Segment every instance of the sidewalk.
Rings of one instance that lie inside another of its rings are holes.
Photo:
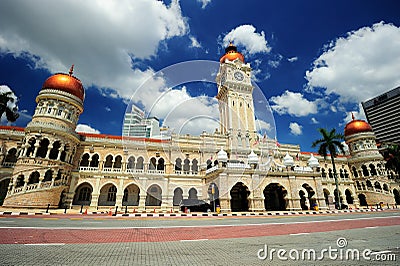
[[[382,211],[400,210],[398,209],[380,209],[372,208],[370,209],[358,209],[336,210],[324,210],[316,211],[312,210],[296,211],[279,211],[255,212],[211,213],[189,213],[177,212],[173,213],[167,212],[145,212],[147,213],[133,212],[125,213],[124,211],[120,211],[115,215],[115,211],[112,211],[112,216],[123,217],[222,217],[264,216],[277,216],[300,215],[332,214],[349,213],[373,212]],[[0,216],[11,215],[11,216],[26,215],[97,215],[109,215],[109,212],[100,211],[94,212],[83,209],[81,214],[80,209],[67,209],[65,214],[65,209],[49,209],[47,213],[45,209],[7,209],[0,207]]]

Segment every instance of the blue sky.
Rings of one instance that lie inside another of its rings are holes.
[[[14,125],[25,126],[32,116],[35,106],[35,98],[46,78],[57,72],[68,72],[71,65],[75,65],[75,75],[83,81],[86,90],[85,109],[79,120],[81,130],[117,135],[121,134],[122,123],[127,104],[133,96],[148,111],[169,122],[168,126],[176,128],[196,112],[215,119],[218,115],[216,102],[213,98],[217,90],[215,84],[196,82],[177,86],[164,95],[163,101],[154,110],[151,105],[169,83],[161,76],[154,76],[158,71],[178,63],[193,60],[218,61],[223,54],[225,45],[231,40],[235,43],[253,68],[253,80],[261,89],[273,111],[278,142],[300,144],[302,151],[311,151],[311,142],[320,136],[316,129],[320,127],[335,128],[341,133],[352,111],[357,118],[365,118],[359,103],[400,85],[400,17],[398,13],[400,5],[399,1],[235,1],[206,0],[158,1],[52,1],[48,0],[26,1],[0,1],[0,84],[11,88],[20,99],[18,105],[21,116]],[[190,124],[189,133],[197,133],[196,128],[211,131],[214,125],[200,120]],[[146,79],[146,89],[140,86]],[[170,111],[179,102],[180,107]]]

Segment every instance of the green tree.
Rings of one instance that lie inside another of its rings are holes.
[[[336,189],[337,196],[338,208],[341,209],[340,196],[338,181],[335,163],[334,158],[340,153],[345,153],[344,149],[344,145],[341,143],[344,139],[344,135],[337,133],[335,129],[331,129],[329,133],[325,128],[319,128],[318,130],[322,136],[322,138],[317,140],[312,143],[312,147],[314,148],[318,146],[318,153],[324,157],[325,160],[328,155],[330,155],[333,168],[333,173],[335,181]]]
[[[0,116],[1,118],[3,114],[6,113],[6,117],[9,122],[15,122],[16,120],[19,116],[18,112],[18,108],[15,106],[14,108],[10,108],[8,104],[9,102],[13,103],[16,101],[15,98],[14,93],[11,91],[6,92],[0,93]]]
[[[386,161],[386,168],[395,171],[395,172],[399,177],[400,175],[400,146],[397,144],[390,144],[384,152],[383,156]]]

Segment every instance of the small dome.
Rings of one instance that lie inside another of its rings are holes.
[[[221,162],[227,162],[228,159],[227,154],[223,149],[221,146],[221,150],[218,152],[217,156],[217,160]]]
[[[314,167],[318,167],[319,165],[318,159],[316,159],[313,155],[312,153],[311,156],[309,160],[308,161],[308,165],[313,168]]]
[[[248,156],[248,164],[258,164],[258,157],[254,152],[252,149],[251,152]]]
[[[293,156],[292,158],[288,153],[288,151],[283,159],[283,164],[286,166],[293,166],[294,164]]]
[[[61,73],[54,74],[45,81],[42,87],[42,89],[53,89],[63,91],[71,94],[77,97],[83,101],[84,99],[84,88],[80,80],[72,75],[73,68],[72,66],[69,74]]]
[[[344,135],[347,136],[359,133],[366,132],[371,132],[373,131],[372,128],[366,121],[362,120],[355,120],[353,114],[352,116],[353,120],[346,125],[344,131]]]
[[[228,47],[225,49],[225,53],[220,59],[220,63],[224,63],[226,59],[230,60],[231,61],[235,61],[233,60],[238,59],[244,63],[244,55],[237,51],[237,47],[230,43]]]

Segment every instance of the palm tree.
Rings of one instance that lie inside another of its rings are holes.
[[[328,151],[330,155],[333,168],[333,173],[335,181],[338,206],[338,209],[341,209],[340,196],[338,182],[337,174],[335,165],[334,158],[337,157],[339,151],[340,152],[345,153],[344,146],[342,142],[344,138],[343,134],[336,133],[336,129],[331,129],[330,133],[325,128],[319,128],[318,131],[322,134],[322,138],[317,140],[312,143],[313,148],[319,146],[318,153],[324,157],[325,160],[328,155]]]
[[[15,94],[11,91],[8,92],[7,92],[0,94],[0,117],[2,116],[4,112],[6,113],[6,117],[9,122],[15,122],[16,120],[19,116],[17,109],[17,107],[11,108],[8,106],[8,102],[14,103],[15,99],[14,97],[11,97]]]

